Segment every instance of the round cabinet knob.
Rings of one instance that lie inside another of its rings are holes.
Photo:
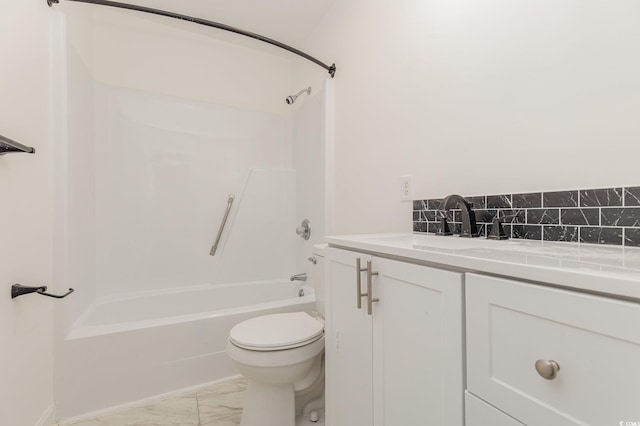
[[[559,364],[553,360],[543,360],[541,359],[536,361],[535,366],[536,370],[540,376],[547,380],[551,380],[555,379],[560,368]]]

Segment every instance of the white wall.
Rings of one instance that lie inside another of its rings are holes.
[[[52,284],[51,159],[49,105],[49,7],[41,0],[0,0],[0,55],[2,62],[0,69],[0,134],[37,149],[36,154],[10,154],[0,157],[0,222],[3,226],[0,241],[0,284],[2,288],[0,300],[0,363],[3,367],[0,373],[0,425],[20,425],[51,424],[53,417],[53,394],[52,307],[56,300],[35,295],[26,295],[11,301],[8,288],[15,283],[30,285],[48,285],[51,291],[56,291]]]
[[[475,195],[639,184],[636,161],[639,155],[640,59],[635,53],[640,45],[640,4],[634,0],[595,1],[509,0],[378,0],[336,2],[304,47],[314,55],[337,64],[335,141],[336,159],[336,233],[406,231],[411,230],[411,204],[399,202],[399,175],[413,174],[414,198],[440,197],[452,193]]]

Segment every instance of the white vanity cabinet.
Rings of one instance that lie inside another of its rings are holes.
[[[325,270],[327,297],[326,330],[326,426],[462,426],[464,409],[463,318],[462,274],[406,262],[387,259],[351,251],[330,247],[325,254]],[[371,289],[367,290],[369,274],[366,270],[367,262],[371,262]],[[361,281],[361,293],[368,293],[366,297],[357,293],[358,275]],[[372,311],[368,312],[368,296],[372,297]],[[362,271],[356,268],[359,258]],[[361,301],[361,309],[356,305]]]
[[[326,426],[463,426],[595,426],[640,424],[640,261],[640,248],[620,248],[537,241],[494,241],[408,234],[375,234],[358,236],[330,237],[325,260],[327,298],[326,361]],[[373,296],[371,316],[366,312],[369,294]],[[357,276],[361,279],[363,298],[357,292]],[[356,261],[359,257],[362,271],[357,271]],[[369,276],[372,291],[366,291]]]
[[[617,425],[629,422],[640,422],[640,304],[543,286],[527,284],[514,280],[471,274],[466,275],[467,390],[522,423],[531,426],[595,425]],[[479,424],[467,405],[467,425]],[[478,401],[473,401],[474,409],[479,413]]]

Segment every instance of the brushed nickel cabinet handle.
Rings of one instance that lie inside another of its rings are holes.
[[[372,304],[379,301],[379,298],[373,298],[372,289],[372,276],[376,276],[380,273],[376,272],[372,272],[372,266],[371,261],[368,261],[366,270],[367,272],[367,311],[368,315],[372,315]]]
[[[556,361],[552,360],[544,360],[540,359],[536,361],[535,366],[536,370],[540,376],[547,380],[551,380],[555,379],[557,375],[560,370],[560,366]]]
[[[357,287],[357,309],[361,309],[362,307],[362,297],[368,296],[367,295],[367,293],[362,293],[361,273],[368,270],[365,268],[361,268],[361,260],[358,256],[358,258],[356,258],[356,267],[357,281],[356,279]]]

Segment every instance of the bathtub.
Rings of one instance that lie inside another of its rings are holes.
[[[70,421],[90,415],[98,414],[163,394],[169,394],[200,387],[238,374],[232,362],[226,355],[225,348],[230,329],[237,323],[256,316],[274,313],[315,310],[315,294],[312,286],[290,281],[269,281],[211,286],[203,286],[144,293],[101,300],[90,307],[76,322],[64,340],[56,362],[61,364],[57,406],[58,417]]]
[[[166,325],[215,317],[230,316],[255,312],[259,315],[264,311],[287,306],[315,302],[313,287],[287,281],[267,281],[213,286],[209,285],[178,289],[139,293],[125,297],[115,297],[101,300],[88,308],[76,322],[66,338],[75,339],[132,330]]]

